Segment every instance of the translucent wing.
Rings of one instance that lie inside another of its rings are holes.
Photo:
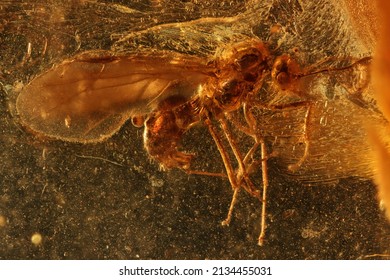
[[[376,109],[370,98],[373,93],[372,88],[359,80],[358,77],[364,77],[362,70],[353,74],[356,69],[352,67],[341,71],[326,72],[303,78],[301,92],[296,96],[289,96],[284,92],[277,92],[273,96],[272,88],[264,89],[275,100],[277,105],[289,104],[293,102],[307,102],[307,106],[287,107],[281,110],[269,109],[260,109],[256,111],[256,118],[259,124],[260,134],[269,142],[269,149],[275,156],[275,161],[280,163],[278,172],[291,175],[296,179],[307,184],[332,183],[339,179],[354,176],[366,178],[372,176],[372,168],[371,149],[367,140],[367,127],[374,129],[386,126],[386,122],[381,114]],[[304,141],[305,133],[305,119],[307,123],[306,135],[308,139],[308,156],[296,170],[292,171],[286,168],[300,161],[306,148]],[[360,96],[359,102],[352,102],[350,96],[357,92],[355,88],[359,88],[361,84],[365,85]],[[309,109],[310,115],[306,117]],[[268,104],[274,104],[271,100]],[[367,72],[369,68],[367,64]]]
[[[196,93],[198,86],[206,81],[213,72],[201,60],[188,56],[171,53],[153,53],[148,56],[135,56],[117,57],[97,52],[88,52],[61,64],[36,78],[22,90],[17,101],[17,108],[23,123],[32,130],[48,136],[69,141],[86,142],[100,141],[110,136],[118,130],[128,118],[136,114],[145,114],[156,108],[160,101],[172,95],[178,95],[190,97]]]

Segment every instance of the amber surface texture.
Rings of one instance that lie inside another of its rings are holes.
[[[108,1],[0,0],[0,241],[0,259],[382,259],[390,256],[390,226],[378,201],[378,192],[373,179],[381,165],[372,155],[372,142],[385,152],[386,137],[376,138],[368,130],[387,135],[388,102],[381,101],[374,90],[376,54],[387,54],[376,49],[381,34],[377,12],[370,1],[299,0],[233,1],[190,0],[136,1]],[[247,188],[240,192],[228,227],[220,225],[227,215],[233,192],[221,157],[207,125],[214,127],[227,151],[235,178],[240,181],[244,169],[257,190],[262,191],[261,159],[257,144],[263,141],[268,154],[267,161],[269,184],[267,194],[266,232],[263,246],[256,245],[260,230],[261,202]],[[243,168],[238,165],[221,125],[224,119],[237,147],[250,163]],[[167,146],[185,159],[165,161],[168,151]],[[179,132],[165,131],[167,120]],[[141,124],[146,120],[147,134]]]

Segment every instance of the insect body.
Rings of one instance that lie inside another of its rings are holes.
[[[311,106],[309,101],[298,101],[283,105],[271,105],[263,102],[258,97],[266,78],[270,78],[273,84],[281,91],[287,91],[298,86],[302,77],[312,75],[302,71],[296,61],[287,54],[273,57],[265,44],[257,39],[248,39],[217,50],[216,56],[207,60],[171,52],[154,52],[146,55],[139,54],[120,56],[105,52],[95,51],[84,53],[64,62],[32,80],[18,96],[17,107],[22,123],[33,131],[51,137],[67,141],[82,142],[92,142],[101,141],[115,133],[129,118],[145,119],[144,145],[149,155],[166,168],[179,168],[187,171],[191,170],[191,160],[193,156],[180,151],[180,141],[184,133],[198,122],[207,126],[221,155],[229,181],[233,189],[233,198],[225,224],[229,223],[239,190],[242,188],[262,202],[261,229],[259,244],[263,242],[265,231],[265,211],[267,179],[267,147],[252,108],[267,108],[271,110],[301,107],[306,110],[303,126],[303,142],[306,147],[299,161],[295,164],[293,169],[299,167],[308,155],[309,140],[306,121],[310,118]],[[229,127],[229,122],[253,139],[253,146],[248,152],[242,154]],[[261,164],[263,183],[262,196],[259,188],[255,186],[250,177],[251,169]],[[235,168],[215,123],[219,123],[237,163]],[[244,122],[240,124],[234,121],[234,114],[241,110]],[[258,149],[262,150],[260,158],[255,159],[254,153]]]
[[[223,114],[236,110],[241,107],[250,94],[258,90],[268,65],[268,54],[263,44],[258,41],[252,41],[251,44],[239,44],[234,47],[235,57],[229,56],[224,60],[213,61],[215,72],[202,84],[201,83],[193,97],[187,100],[181,96],[171,96],[160,103],[158,108],[151,114],[145,124],[145,146],[150,155],[155,158],[165,167],[189,168],[191,156],[184,154],[176,149],[182,134],[195,123],[212,118],[220,119]]]

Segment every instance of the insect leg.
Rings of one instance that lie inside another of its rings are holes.
[[[264,242],[265,237],[266,223],[266,217],[267,195],[267,189],[269,184],[268,179],[268,169],[267,165],[268,155],[265,143],[263,137],[259,137],[257,133],[258,129],[257,128],[257,124],[256,120],[251,112],[251,107],[244,103],[243,109],[244,107],[244,113],[246,121],[249,126],[250,130],[251,130],[255,140],[255,144],[252,148],[257,148],[260,143],[261,155],[261,159],[262,181],[262,196],[261,200],[262,204],[261,216],[260,229],[260,233],[258,239],[258,245],[262,246]],[[246,159],[250,152],[251,154],[252,149],[247,153]]]
[[[225,178],[228,176],[225,173],[221,172],[220,173],[216,172],[209,172],[200,170],[184,169],[182,170],[189,175],[202,175],[206,176],[219,177]]]
[[[222,225],[229,225],[232,215],[235,203],[236,203],[238,195],[240,188],[237,182],[237,179],[232,166],[230,158],[223,144],[221,139],[216,130],[209,117],[206,116],[205,123],[208,128],[211,135],[219,151],[223,161],[227,174],[230,183],[234,193],[232,199],[226,219],[222,223]]]
[[[219,120],[222,130],[223,130],[225,135],[234,154],[238,164],[238,171],[237,176],[241,176],[244,180],[246,184],[244,186],[245,190],[252,195],[252,196],[257,197],[259,196],[259,192],[251,181],[246,170],[246,167],[244,163],[243,158],[240,152],[236,143],[235,138],[228,127],[225,117],[221,117]]]
[[[267,159],[267,153],[266,146],[264,141],[261,141],[261,150],[262,168],[261,166],[262,172],[262,180],[263,186],[262,201],[262,205],[260,233],[258,239],[258,245],[262,246],[264,242],[266,226],[266,214],[267,196],[268,180]]]

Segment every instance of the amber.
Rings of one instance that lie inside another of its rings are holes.
[[[280,20],[281,24],[267,23],[269,28],[258,27],[257,36],[240,24],[240,20],[258,22],[259,15],[250,10],[239,18],[206,18],[179,24],[160,25],[124,36],[114,44],[110,52],[88,51],[66,60],[33,79],[21,92],[16,103],[22,124],[38,134],[67,141],[96,142],[111,136],[130,118],[136,126],[144,125],[144,146],[149,156],[163,168],[179,168],[191,173],[191,165],[194,155],[185,151],[181,144],[184,134],[195,125],[206,125],[222,158],[226,173],[220,176],[228,178],[233,191],[233,196],[227,217],[222,224],[229,224],[239,191],[243,189],[262,203],[260,245],[264,242],[268,180],[267,161],[271,155],[277,157],[281,166],[280,172],[288,174],[308,185],[315,184],[331,184],[350,176],[370,177],[372,173],[364,123],[372,123],[381,127],[385,122],[372,98],[369,70],[371,61],[371,49],[357,43],[347,48],[361,33],[352,33],[347,39],[344,35],[347,29],[344,19],[329,24],[326,20],[317,21],[319,15],[326,14],[311,2],[291,1],[281,7],[284,14],[289,10],[296,18],[290,22],[290,14]],[[269,19],[281,12],[276,4],[272,10],[273,4],[253,1],[254,10],[269,12]],[[252,176],[261,173],[262,183],[252,183]],[[153,47],[138,47],[153,37]],[[298,18],[297,14],[305,14],[305,8],[310,18]],[[317,29],[313,31],[309,20],[314,20]],[[229,29],[232,22],[236,24],[236,28]],[[239,141],[245,137],[244,145]]]

